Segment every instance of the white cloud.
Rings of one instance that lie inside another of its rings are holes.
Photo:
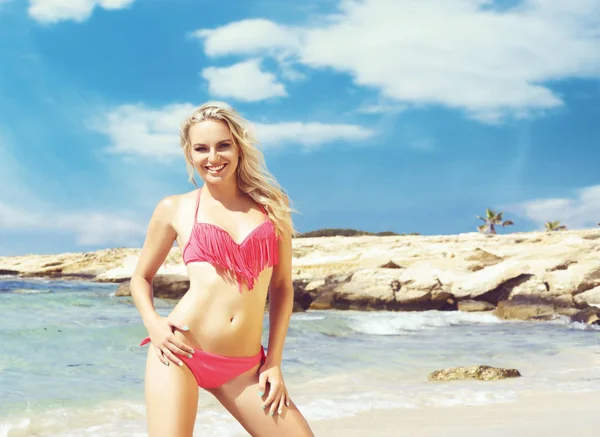
[[[324,144],[338,141],[357,142],[368,138],[374,135],[373,131],[358,125],[344,124],[328,124],[316,122],[290,122],[286,123],[264,124],[256,124],[256,134],[260,142],[266,147],[284,147],[290,144],[299,144],[303,146],[307,149],[315,148]]]
[[[283,85],[277,81],[275,75],[261,70],[260,60],[256,59],[251,59],[224,68],[208,67],[202,71],[202,77],[208,81],[209,85],[209,93],[214,96],[221,98],[231,98],[247,102],[251,102],[263,100],[275,97],[280,97],[288,95],[287,94]]]
[[[42,231],[55,232],[74,235],[78,245],[134,245],[139,244],[139,239],[144,236],[146,229],[145,225],[125,217],[125,214],[115,213],[87,212],[59,213],[50,213],[46,212],[43,214],[0,202],[0,231],[28,231],[34,228],[36,232]]]
[[[194,106],[190,104],[172,104],[159,109],[153,109],[147,108],[142,105],[124,105],[113,109],[89,122],[89,127],[106,135],[110,140],[110,146],[106,149],[109,153],[132,155],[161,159],[165,159],[183,155],[179,143],[179,127],[184,118],[192,113]]]
[[[77,22],[81,22],[89,18],[96,7],[100,7],[109,10],[122,9],[132,4],[134,0],[29,0],[30,5],[28,11],[30,16],[39,22],[50,23],[54,23],[66,20],[72,20]]]
[[[528,218],[541,226],[547,221],[559,220],[570,228],[576,229],[594,226],[600,222],[600,185],[596,185],[578,189],[573,197],[561,198],[534,199],[504,208],[514,213]]]
[[[386,114],[402,112],[406,110],[407,106],[402,104],[394,103],[378,103],[374,104],[370,104],[359,107],[357,111],[361,113],[368,114]]]
[[[437,104],[464,110],[471,116],[484,122],[497,122],[508,116],[524,117],[563,105],[561,97],[550,89],[546,82],[564,78],[597,77],[600,73],[600,35],[597,30],[600,25],[600,2],[596,0],[573,0],[566,2],[551,0],[524,0],[516,7],[506,10],[495,9],[490,0],[341,0],[339,13],[325,17],[313,26],[289,27],[266,20],[244,20],[211,30],[199,30],[193,35],[204,40],[206,54],[210,56],[240,55],[245,56],[271,55],[278,59],[284,58],[317,69],[333,69],[351,75],[357,85],[378,89],[384,98],[407,104]]]
[[[156,159],[167,159],[183,156],[179,143],[179,126],[182,121],[193,112],[194,106],[190,104],[175,104],[156,109],[147,108],[141,105],[124,105],[113,109],[89,122],[90,128],[106,135],[110,141],[107,151],[115,154],[146,157]],[[314,148],[335,141],[359,142],[374,135],[373,130],[355,124],[330,124],[318,122],[284,122],[271,124],[263,123],[253,123],[256,135],[264,149],[271,148],[287,147],[291,145],[300,145],[307,149]]]
[[[217,29],[200,29],[192,32],[191,36],[205,40],[205,51],[208,56],[219,56],[232,54],[243,55],[266,52],[273,55],[278,54],[290,54],[300,49],[300,33],[289,27],[280,25],[264,19],[249,19],[231,23]]]

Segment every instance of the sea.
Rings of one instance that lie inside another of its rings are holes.
[[[363,411],[395,409],[406,411],[434,406],[479,405],[517,401],[521,395],[538,391],[568,393],[600,390],[600,327],[573,323],[564,318],[546,322],[502,321],[490,313],[440,312],[366,312],[329,310],[293,314],[286,341],[282,369],[291,397],[310,423],[326,419],[343,420]],[[27,279],[0,275],[0,436],[13,437],[147,436],[143,390],[146,348],[137,346],[147,332],[130,297],[115,297],[116,284],[38,279]],[[201,390],[195,429],[196,436],[238,437],[246,435],[241,427],[211,395]],[[518,369],[522,377],[490,382],[474,381],[428,382],[431,372],[445,367],[487,365]],[[176,302],[156,299],[157,312],[166,316]],[[265,317],[264,346],[268,338],[268,317]]]

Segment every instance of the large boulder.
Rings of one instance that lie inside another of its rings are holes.
[[[506,369],[493,367],[485,365],[479,365],[480,366],[450,368],[434,371],[428,375],[428,380],[433,381],[448,381],[455,380],[474,379],[486,381],[503,379],[522,376],[517,369]]]
[[[489,311],[495,309],[495,305],[489,302],[483,301],[469,300],[466,300],[458,302],[458,310],[466,312],[476,312]]]
[[[596,305],[600,305],[600,286],[593,288],[588,290],[582,293],[575,295],[574,298],[575,303],[581,305],[581,304]]]
[[[451,292],[457,299],[461,300],[474,299],[485,294],[497,289],[500,285],[518,277],[528,271],[528,266],[517,260],[510,260],[510,259],[467,275],[458,278],[451,284]]]
[[[494,312],[496,316],[502,319],[533,320],[549,320],[553,318],[556,313],[554,304],[542,302],[534,302],[527,300],[515,299],[517,300],[504,300],[499,302]]]
[[[179,299],[186,293],[189,288],[190,283],[187,276],[179,275],[156,275],[152,284],[154,295],[155,297],[169,299]],[[130,281],[120,283],[115,296],[127,296],[131,295],[130,285]]]
[[[355,309],[370,310],[374,309],[395,310],[407,310],[405,311],[436,309],[449,309],[454,303],[451,294],[435,274],[434,269],[426,269],[413,268],[407,269],[382,268],[376,269],[361,269],[354,272],[350,279],[340,284],[334,291],[331,301],[334,308],[343,309]]]

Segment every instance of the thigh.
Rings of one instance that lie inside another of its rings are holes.
[[[281,416],[277,415],[271,416],[262,408],[263,398],[259,397],[258,380],[258,365],[249,371],[237,377],[220,387],[210,391],[221,403],[253,437],[315,437],[307,422],[293,402],[290,401],[290,406],[285,408]]]
[[[151,343],[150,345],[147,359],[145,381],[146,410],[147,416],[149,437],[192,437],[198,402],[198,388],[196,380],[187,366],[177,366],[172,363],[168,366],[164,365],[158,358]]]

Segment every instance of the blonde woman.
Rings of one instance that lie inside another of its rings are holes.
[[[145,387],[149,437],[192,437],[197,408],[199,387],[214,395],[251,435],[257,437],[284,436],[313,436],[310,427],[290,398],[281,370],[282,353],[293,304],[291,271],[293,226],[287,197],[267,169],[261,152],[257,149],[248,124],[235,110],[223,103],[209,102],[198,108],[181,124],[180,141],[186,160],[190,180],[195,186],[194,171],[205,181],[202,187],[186,194],[170,196],[160,201],[152,216],[143,248],[131,282],[131,293],[149,335],[141,344],[151,343],[147,357]],[[158,316],[153,304],[152,280],[175,241],[182,249],[182,256],[189,275],[190,288],[167,317]],[[269,292],[269,340],[266,355],[261,343],[263,318],[267,294]]]

